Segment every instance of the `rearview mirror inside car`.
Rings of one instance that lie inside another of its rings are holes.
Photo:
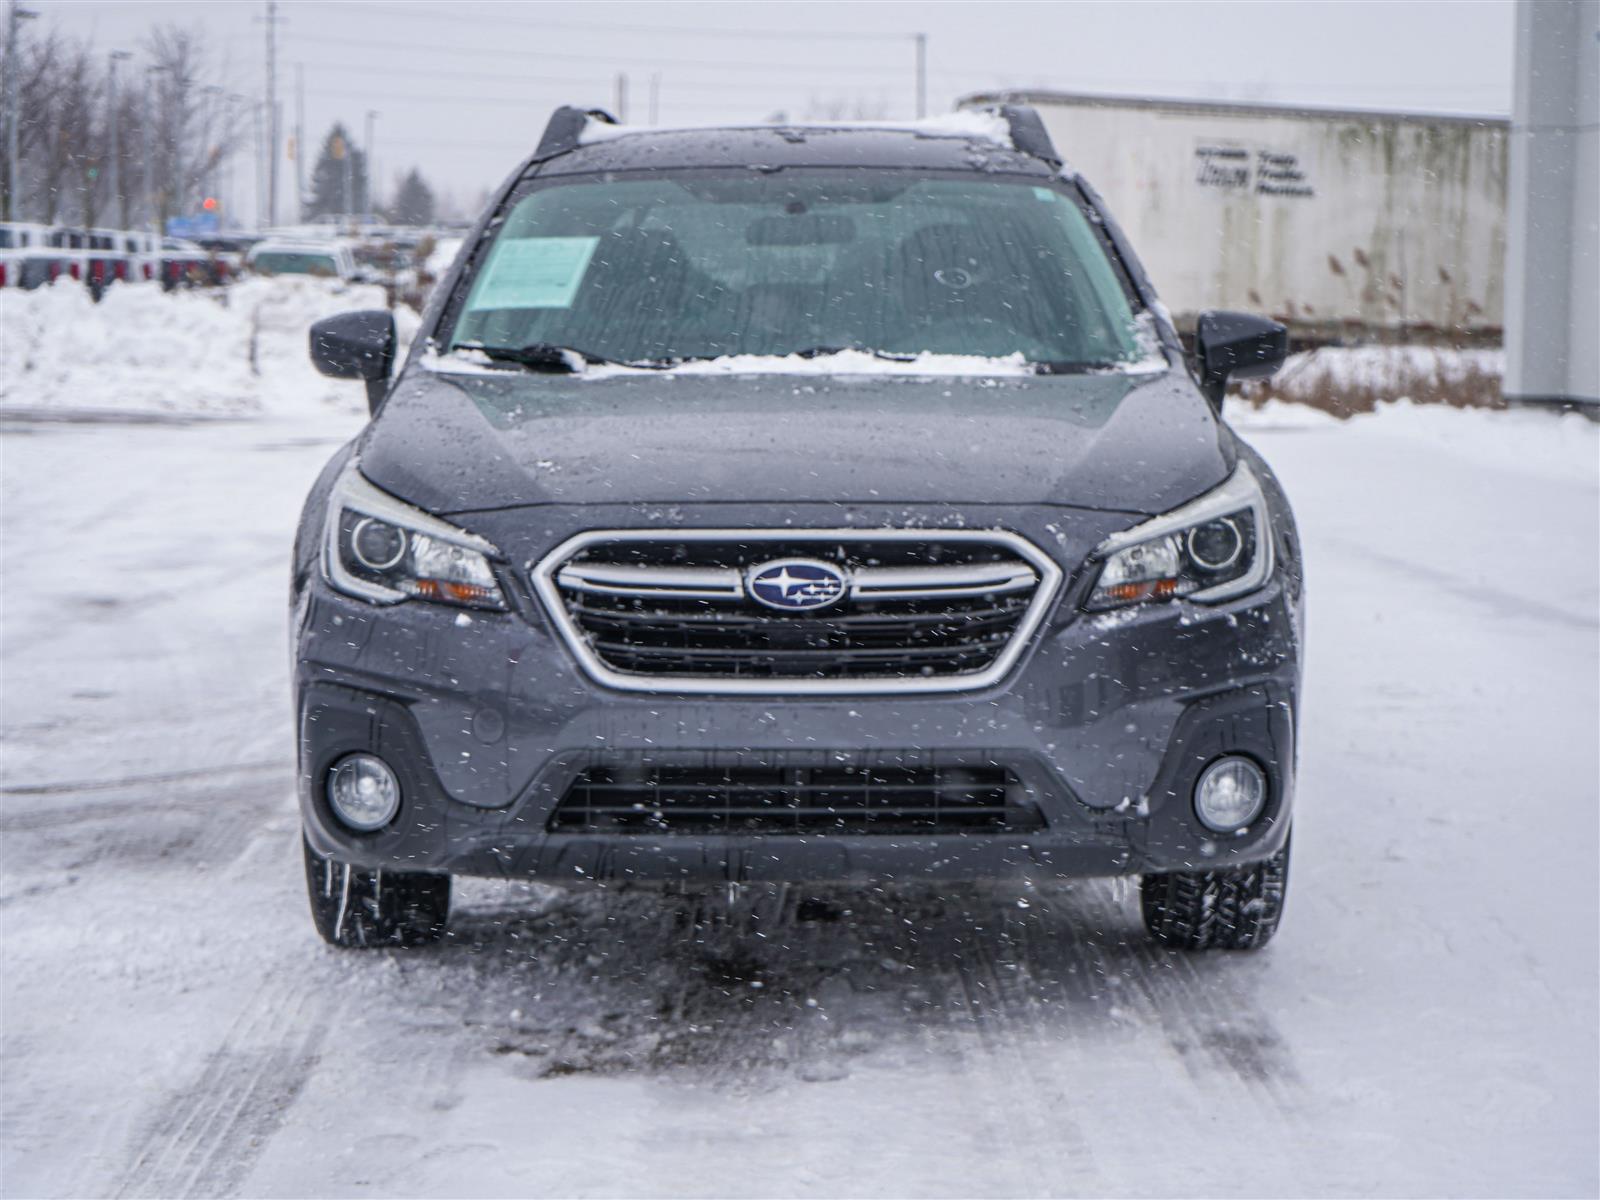
[[[1287,330],[1282,324],[1250,314],[1215,310],[1202,313],[1198,318],[1195,341],[1195,355],[1201,388],[1212,405],[1220,408],[1228,383],[1239,379],[1268,377],[1277,371],[1287,356]]]
[[[362,310],[337,315],[315,322],[310,329],[310,354],[314,367],[323,374],[335,378],[363,380],[366,384],[369,410],[375,414],[385,394],[393,366],[397,336],[392,314],[384,310]]]

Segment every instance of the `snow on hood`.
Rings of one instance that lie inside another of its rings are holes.
[[[750,375],[841,376],[876,375],[922,377],[969,377],[1033,375],[1033,368],[1020,353],[999,357],[921,353],[913,357],[888,359],[861,350],[844,350],[837,353],[811,356],[792,355],[734,355],[687,361],[663,368],[620,364],[585,364],[575,355],[571,356],[575,377],[588,380],[604,380],[621,376],[706,375],[725,376]],[[481,352],[466,346],[441,355],[431,345],[418,361],[421,368],[443,374],[506,374],[507,366],[498,365]]]
[[[845,377],[852,376],[887,376],[925,378],[967,378],[1035,375],[1035,368],[1020,352],[998,357],[923,352],[906,358],[885,358],[865,351],[848,349],[836,353],[812,356],[790,355],[734,355],[687,361],[668,367],[651,367],[622,364],[584,364],[577,355],[570,356],[574,378],[596,381],[626,376],[739,376],[772,375]],[[468,346],[442,354],[430,345],[417,361],[422,369],[442,374],[503,376],[509,369]],[[1136,360],[1097,369],[1091,373],[1145,375],[1167,371],[1169,365],[1161,355],[1146,354]]]

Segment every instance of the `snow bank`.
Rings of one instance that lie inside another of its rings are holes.
[[[360,386],[317,375],[307,356],[307,333],[313,321],[347,310],[384,307],[383,289],[315,278],[250,278],[219,292],[163,292],[152,285],[113,287],[98,306],[80,284],[64,282],[34,291],[0,290],[0,410],[216,415],[360,410],[365,402]],[[415,332],[417,317],[403,308],[395,313],[403,343]]]
[[[1290,356],[1281,370],[1270,379],[1245,387],[1246,398],[1298,401],[1341,416],[1369,411],[1384,401],[1405,399],[1466,407],[1498,405],[1504,358],[1501,349],[1465,349],[1419,345],[1324,347]]]
[[[465,239],[460,237],[446,237],[437,239],[424,265],[424,271],[436,280],[442,279],[450,269],[460,251]]]
[[[1278,383],[1310,385],[1325,380],[1340,387],[1393,388],[1405,381],[1421,378],[1435,379],[1442,385],[1456,384],[1481,373],[1499,378],[1503,373],[1504,353],[1500,348],[1469,349],[1408,344],[1343,347],[1325,347],[1291,356],[1279,374]]]

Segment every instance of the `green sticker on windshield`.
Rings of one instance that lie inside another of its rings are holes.
[[[1037,199],[1047,202],[1053,202],[1056,197],[1056,193],[1049,188],[1041,187],[1033,187],[1032,192]]]
[[[470,310],[544,308],[570,308],[598,241],[599,237],[535,237],[503,239],[496,245],[489,263],[468,304]]]

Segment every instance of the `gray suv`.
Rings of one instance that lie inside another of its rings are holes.
[[[1188,353],[1125,240],[1089,185],[1063,165],[1034,111],[1010,107],[911,125],[626,129],[594,111],[557,110],[537,150],[501,188],[439,288],[399,371],[389,313],[351,312],[313,327],[311,356],[325,374],[364,380],[374,419],[332,459],[310,494],[296,544],[292,603],[301,800],[311,912],[323,938],[343,946],[416,945],[444,934],[453,875],[691,887],[776,881],[836,885],[1137,875],[1150,934],[1185,949],[1260,947],[1282,914],[1290,838],[1302,627],[1301,557],[1290,509],[1271,471],[1219,418],[1228,380],[1271,373],[1286,352],[1283,327],[1239,313],[1204,313]]]

